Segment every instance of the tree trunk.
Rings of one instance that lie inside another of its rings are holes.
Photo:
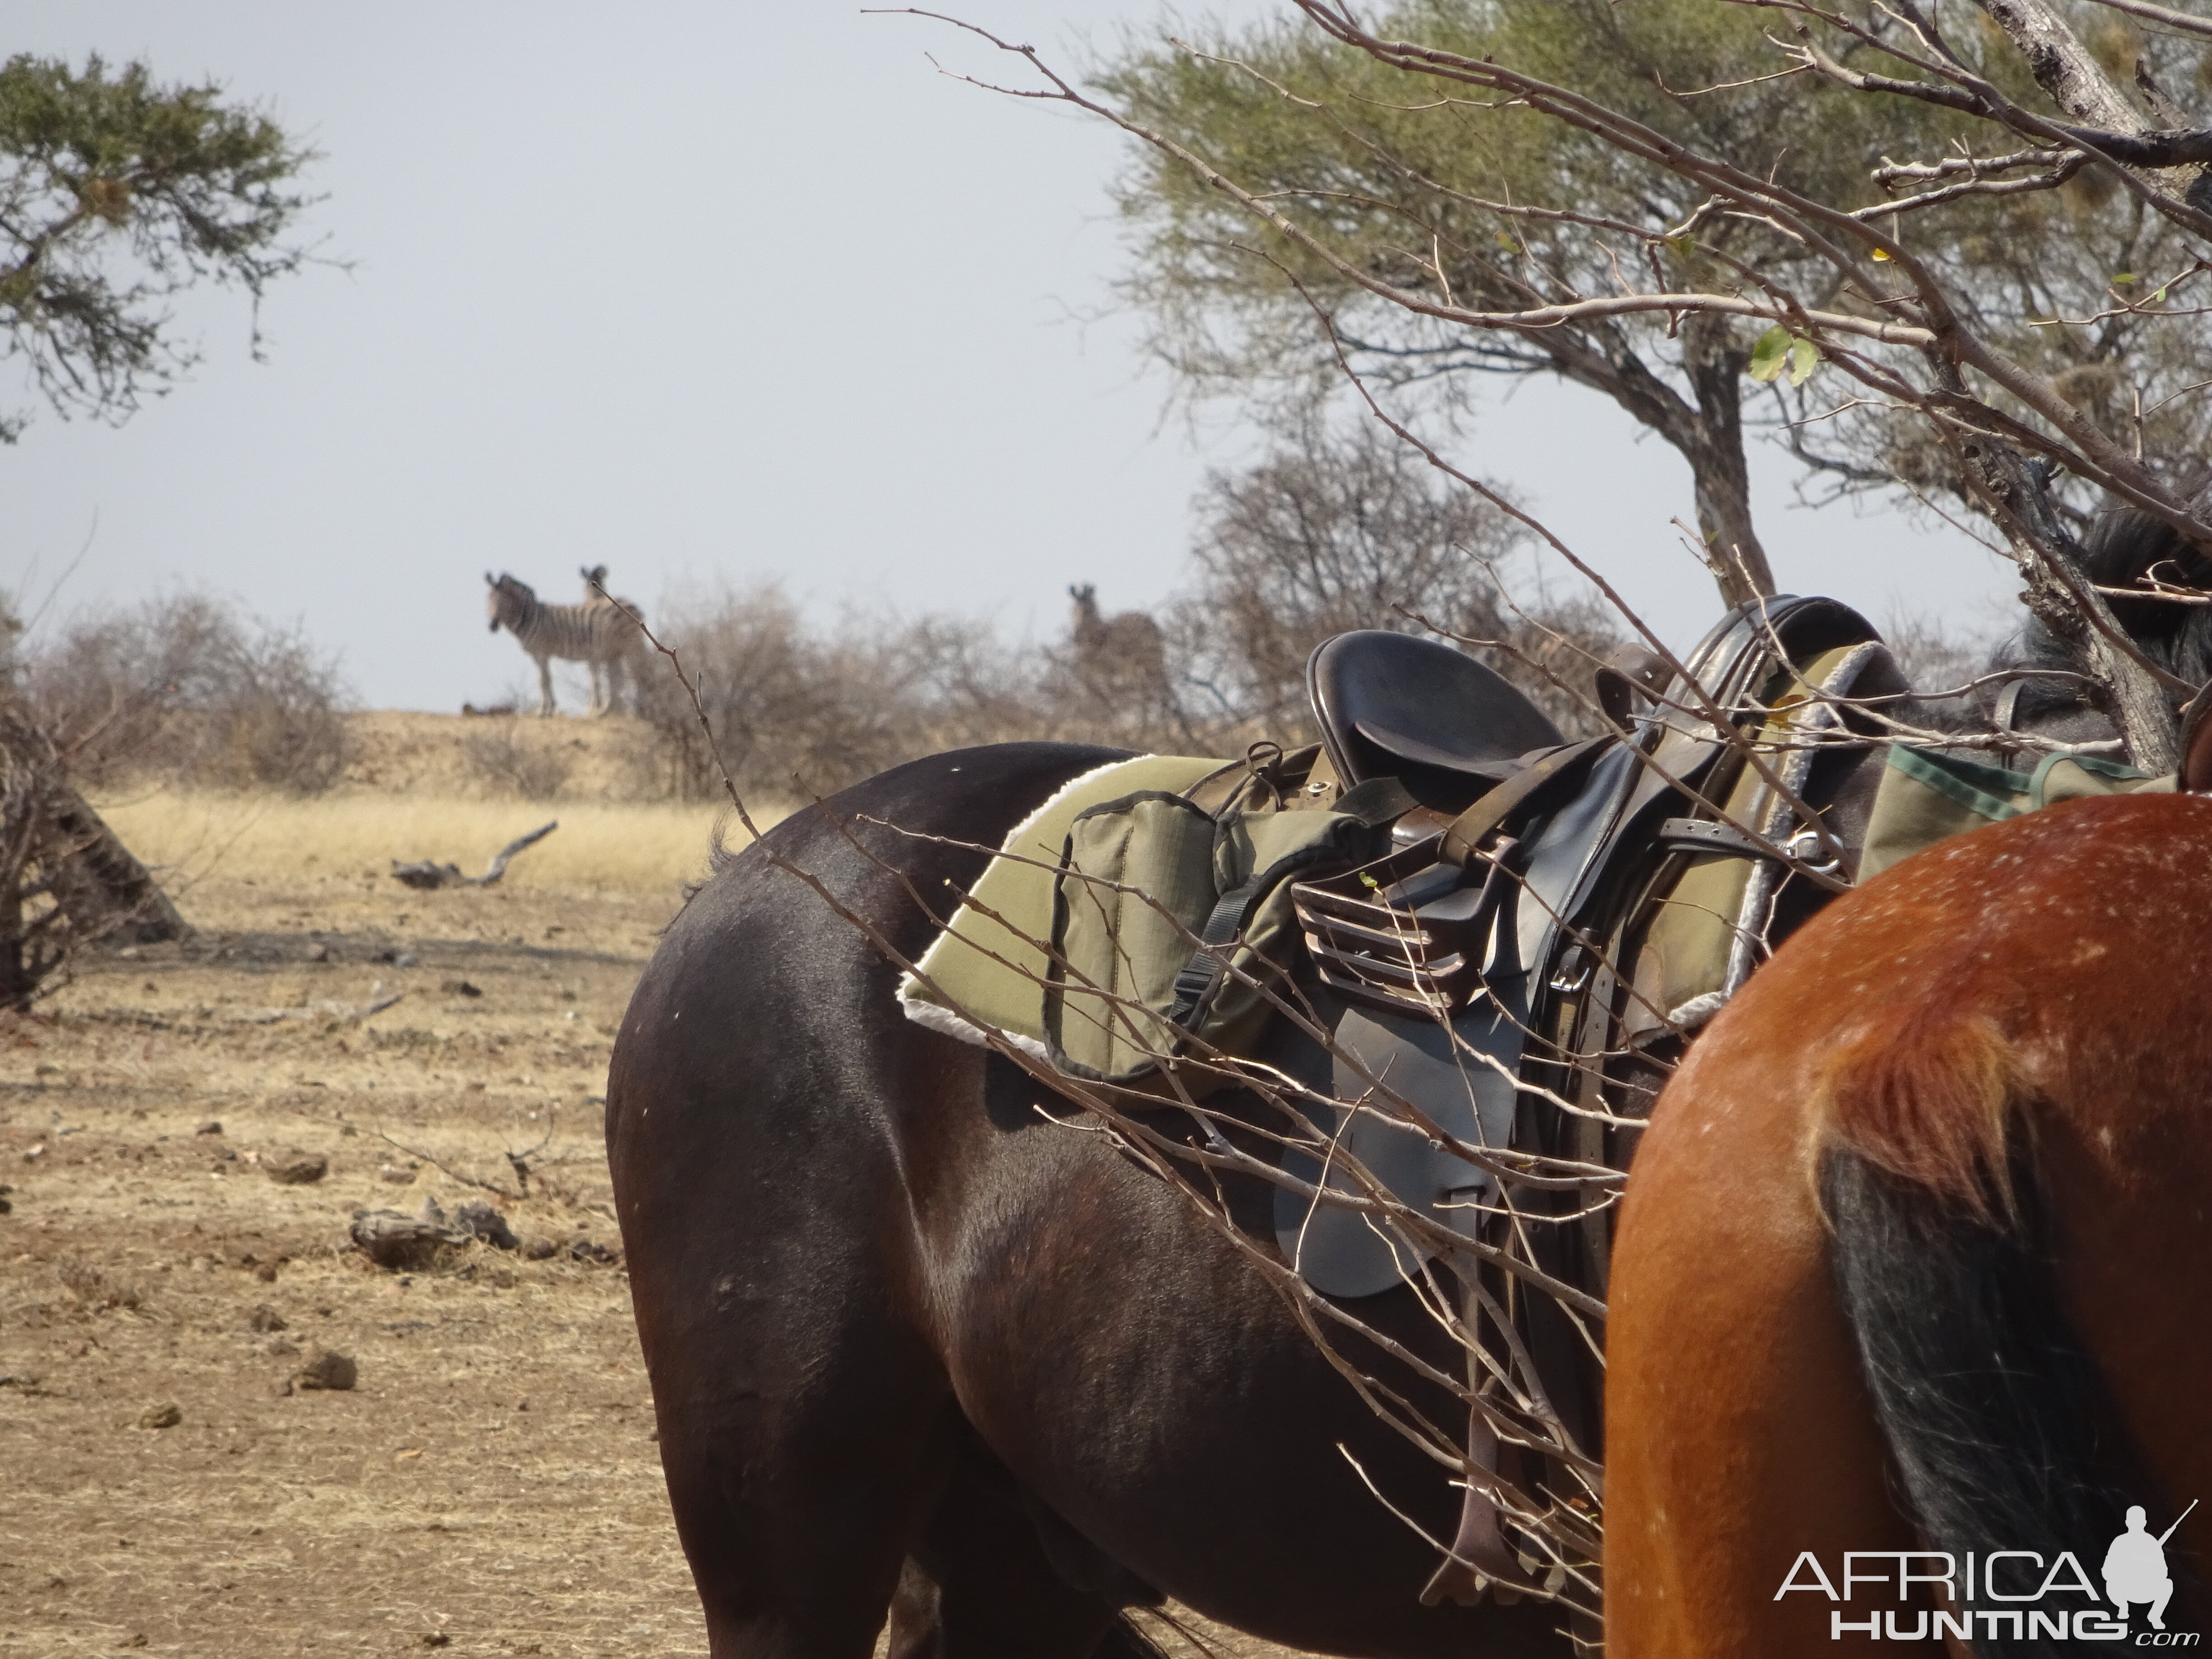
[[[1743,442],[1741,399],[1749,354],[1731,345],[1728,324],[1717,317],[1692,317],[1682,324],[1685,362],[1698,405],[1695,441],[1676,444],[1692,469],[1698,519],[1706,561],[1730,606],[1773,594],[1777,588],[1769,561],[1754,528],[1750,500],[1747,460]]]
[[[2051,506],[2047,489],[2021,455],[2008,446],[1989,440],[1961,447],[1969,473],[1996,509],[1991,515],[2007,537],[2029,583],[2027,603],[2048,628],[2086,643],[2091,671],[2106,694],[2131,764],[2154,775],[2176,770],[2181,759],[2176,694],[2114,642],[2124,635],[2109,604],[2081,571],[2076,541]],[[1955,366],[1947,366],[1941,373],[1962,389]]]
[[[1771,565],[1753,526],[1741,422],[1742,385],[1749,356],[1729,344],[1729,325],[1718,318],[1691,318],[1683,322],[1684,358],[1698,401],[1693,407],[1674,387],[1654,374],[1620,336],[1577,335],[1563,330],[1531,342],[1545,349],[1563,377],[1607,394],[1630,415],[1676,449],[1692,470],[1702,556],[1730,607],[1776,591]]]

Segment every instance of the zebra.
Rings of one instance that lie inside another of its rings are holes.
[[[1071,585],[1068,590],[1073,606],[1070,636],[1079,674],[1088,683],[1115,684],[1144,692],[1165,686],[1167,680],[1163,635],[1156,620],[1146,611],[1133,611],[1103,617],[1097,601],[1094,584]]]
[[[536,663],[542,689],[538,714],[549,717],[556,712],[549,664],[554,659],[586,663],[592,683],[590,714],[599,717],[612,710],[620,698],[625,676],[635,686],[637,648],[641,637],[636,607],[606,598],[595,584],[605,576],[605,566],[586,574],[592,598],[575,605],[548,605],[539,600],[532,586],[507,574],[486,575],[490,631],[506,626]]]

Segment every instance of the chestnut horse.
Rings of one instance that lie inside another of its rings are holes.
[[[2011,1550],[2014,1605],[2070,1551],[2094,1589],[2047,1600],[2118,1639],[2094,1608],[2106,1548],[2140,1504],[2155,1536],[2212,1486],[2205,1391],[2212,1372],[2212,1031],[2204,989],[2212,941],[2212,800],[2164,793],[2064,804],[1941,843],[1839,901],[1789,941],[1704,1035],[1656,1105],[1625,1201],[1613,1265],[1607,1382],[1607,1640],[1614,1659],[1799,1656],[1869,1639],[1948,1632],[1929,1581],[1978,1559],[1988,1609],[1990,1553]],[[2187,1641],[2212,1604],[2193,1590],[2212,1545],[2212,1512],[2199,1508],[2166,1540],[2170,1582],[2179,1586],[2160,1632],[2133,1607],[2136,1646]],[[1978,1653],[2077,1650],[2003,1612],[1973,1624]],[[1845,1552],[1862,1552],[1855,1588],[1843,1580]]]

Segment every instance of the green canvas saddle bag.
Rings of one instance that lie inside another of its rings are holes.
[[[1050,958],[1042,1018],[1051,1062],[1071,1075],[1113,1083],[1138,1082],[1182,1054],[1249,1053],[1273,1009],[1271,994],[1288,975],[1299,947],[1291,883],[1366,862],[1411,801],[1395,781],[1381,780],[1347,793],[1333,810],[1249,806],[1237,800],[1213,814],[1185,795],[1146,791],[1103,803],[1079,815],[1067,835],[1054,886]]]

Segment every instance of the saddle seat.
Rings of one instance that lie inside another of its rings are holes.
[[[1423,637],[1371,629],[1340,635],[1322,644],[1307,663],[1307,685],[1328,759],[1346,789],[1374,778],[1396,777],[1423,805],[1455,811],[1485,790],[1517,772],[1529,751],[1557,748],[1566,739],[1524,695],[1496,672],[1458,650]]]

